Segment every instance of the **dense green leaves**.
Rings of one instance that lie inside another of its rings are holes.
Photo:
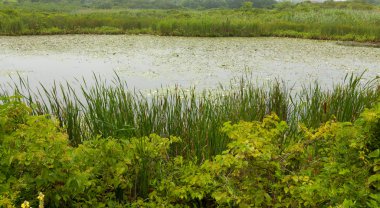
[[[153,135],[141,138],[132,138],[127,140],[103,139],[94,139],[83,144],[76,148],[69,146],[67,135],[58,127],[58,123],[49,119],[45,116],[29,116],[30,109],[20,102],[11,98],[4,101],[0,108],[1,125],[0,156],[0,207],[7,206],[11,203],[20,204],[26,199],[35,199],[34,195],[40,191],[45,194],[47,207],[59,207],[67,205],[76,206],[115,206],[118,202],[134,200],[138,197],[147,197],[152,181],[160,179],[160,171],[168,158],[168,150],[171,143],[180,141],[174,137],[167,139]],[[33,200],[31,205],[36,204],[38,200]]]
[[[30,109],[16,99],[11,98],[10,100],[5,100],[3,105],[0,106],[0,117],[2,121],[0,129],[3,133],[0,139],[0,154],[1,158],[0,163],[0,173],[2,181],[0,188],[0,194],[3,196],[15,197],[15,194],[23,196],[29,196],[32,194],[37,194],[38,190],[43,191],[52,189],[57,184],[62,184],[66,180],[68,168],[63,165],[70,161],[67,152],[71,149],[68,145],[67,135],[57,128],[57,123],[52,121],[45,116],[29,116]],[[19,197],[13,202],[20,203],[25,199]],[[53,194],[56,190],[51,190],[49,194]],[[6,206],[6,204],[0,204],[2,206]]]
[[[380,203],[380,156],[379,149],[374,149],[373,142],[378,140],[378,127],[380,115],[380,103],[371,109],[366,110],[354,123],[330,121],[313,130],[300,125],[298,137],[285,145],[282,141],[287,135],[288,125],[274,114],[265,117],[262,122],[251,122],[225,123],[222,130],[231,140],[224,152],[208,160],[196,161],[169,154],[173,144],[182,142],[178,137],[162,138],[156,135],[138,138],[101,139],[94,138],[76,147],[69,146],[67,136],[54,120],[50,120],[47,116],[31,116],[29,109],[16,98],[2,99],[0,110],[0,204],[3,208],[21,204],[25,200],[30,200],[32,206],[38,206],[37,194],[41,190],[45,195],[45,204],[49,207],[73,206],[78,207],[125,207],[126,205],[136,207],[265,207],[378,207]]]

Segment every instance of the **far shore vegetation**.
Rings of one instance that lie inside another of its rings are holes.
[[[17,3],[0,4],[0,35],[42,35],[65,34],[147,34],[169,36],[216,37],[264,37],[269,36],[348,41],[380,43],[380,6],[363,2],[336,2],[314,3],[307,2],[296,4],[292,4],[288,2],[282,2],[256,8],[252,2],[243,2],[239,7],[225,6],[220,8],[196,7],[202,9],[195,9],[191,7],[173,7],[169,9],[153,9],[149,8],[135,9],[113,4],[107,9],[100,7],[65,5],[60,7],[60,3],[53,4],[24,2],[23,4]],[[157,6],[155,8],[166,8]]]

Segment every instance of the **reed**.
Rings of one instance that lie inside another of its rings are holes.
[[[346,8],[326,8],[322,5],[310,4],[302,4],[284,9],[279,8],[270,10],[265,9],[243,10],[234,10],[218,9],[201,11],[197,10],[119,10],[84,12],[53,12],[31,11],[24,9],[0,9],[0,35],[26,35],[61,34],[145,34],[181,36],[228,37],[232,36],[243,37],[274,36],[319,39],[326,39],[367,42],[380,42],[380,10],[376,7],[357,10]]]
[[[198,91],[194,88],[190,89],[163,89],[152,91],[148,95],[140,92],[129,90],[126,82],[122,80],[116,75],[114,80],[110,83],[94,75],[95,84],[89,86],[83,78],[78,87],[67,83],[55,83],[52,87],[48,88],[41,86],[38,90],[30,88],[27,80],[21,77],[11,85],[13,90],[24,97],[25,102],[32,106],[34,114],[47,114],[57,119],[62,127],[66,129],[72,145],[76,146],[84,141],[99,136],[103,138],[111,137],[125,139],[144,136],[154,133],[164,137],[175,136],[181,137],[183,142],[174,145],[171,150],[171,154],[198,158],[199,162],[225,150],[228,139],[220,130],[224,122],[230,121],[235,122],[242,120],[249,121],[261,121],[264,116],[274,112],[283,120],[287,121],[290,126],[288,134],[297,134],[299,122],[309,127],[316,128],[322,123],[330,119],[335,119],[339,121],[354,121],[363,109],[371,106],[378,98],[380,94],[378,87],[380,79],[364,80],[362,74],[357,76],[348,74],[342,84],[336,84],[331,90],[322,90],[318,83],[304,87],[300,92],[294,92],[287,88],[285,84],[280,81],[272,81],[259,86],[248,76],[243,77],[235,84],[221,86],[216,90],[208,90]],[[284,143],[292,142],[284,139]],[[10,93],[3,90],[3,94]]]

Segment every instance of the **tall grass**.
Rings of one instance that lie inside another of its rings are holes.
[[[283,9],[268,10],[264,9],[246,10],[207,10],[203,11],[189,10],[124,10],[69,13],[61,12],[48,12],[6,9],[0,10],[0,35],[21,35],[89,33],[94,34],[143,34],[186,36],[224,37],[233,36],[245,37],[260,36],[281,36],[307,38],[363,41],[380,42],[380,9],[355,10],[347,8],[326,8],[322,6],[305,4]]]
[[[363,80],[363,74],[359,76],[347,75],[344,83],[335,85],[332,90],[322,90],[318,83],[305,87],[300,91],[295,93],[290,90],[281,81],[273,81],[258,87],[249,77],[243,77],[239,80],[237,85],[220,86],[216,91],[205,90],[200,92],[195,89],[181,89],[152,91],[149,95],[127,89],[127,83],[116,76],[111,84],[94,75],[95,84],[89,86],[84,79],[75,87],[68,83],[55,83],[50,89],[43,86],[37,90],[29,88],[28,81],[20,77],[18,81],[12,84],[14,91],[22,95],[27,103],[33,107],[34,114],[49,114],[58,120],[63,128],[67,130],[71,144],[75,146],[86,140],[99,136],[105,138],[109,137],[122,138],[140,137],[154,133],[164,137],[175,136],[181,137],[185,141],[171,148],[172,154],[190,157],[196,156],[200,160],[204,160],[224,150],[228,141],[226,136],[219,131],[223,123],[229,121],[236,122],[240,120],[253,121],[261,121],[265,115],[275,112],[282,119],[288,121],[290,127],[289,134],[297,134],[298,122],[303,123],[309,127],[317,127],[322,123],[332,118],[341,121],[354,121],[364,108],[371,106],[380,94],[378,78],[367,81]]]

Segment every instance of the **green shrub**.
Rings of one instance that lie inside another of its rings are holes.
[[[122,202],[126,203],[139,197],[147,197],[148,191],[152,189],[152,181],[159,180],[161,167],[169,157],[168,150],[171,143],[179,141],[179,139],[174,137],[167,139],[152,135],[147,137],[122,140],[108,139],[94,139],[74,148],[68,145],[68,137],[58,126],[58,122],[52,120],[45,116],[30,116],[31,110],[16,98],[2,99],[3,103],[0,108],[0,207],[20,204],[26,200],[35,199],[30,202],[32,206],[37,206],[36,194],[41,191],[45,194],[45,202],[48,207],[77,206],[115,206]]]
[[[44,116],[29,116],[31,110],[15,98],[12,98],[7,100],[3,100],[4,104],[0,106],[0,140],[0,194],[3,198],[2,200],[4,204],[0,204],[0,206],[8,206],[7,200],[11,199],[14,204],[20,204],[25,200],[36,199],[30,202],[33,204],[37,203],[35,194],[40,191],[44,192],[48,190],[46,195],[50,196],[60,191],[59,187],[65,183],[67,175],[70,169],[67,164],[71,161],[67,153],[71,151],[66,134],[58,128],[58,123],[51,120]]]
[[[365,140],[358,127],[350,123],[340,123],[331,121],[314,131],[302,128],[304,134],[301,141],[285,147],[279,145],[286,134],[287,124],[274,115],[265,118],[263,122],[241,122],[233,125],[226,123],[223,129],[232,140],[227,150],[210,161],[205,161],[199,168],[191,162],[183,162],[181,158],[175,161],[173,167],[174,171],[170,171],[169,177],[155,191],[150,194],[150,206],[176,205],[184,203],[190,206],[196,202],[205,206],[211,202],[223,207],[322,207],[326,206],[365,207],[369,194],[369,188],[364,185],[369,175],[369,167],[364,160]]]
[[[370,200],[368,200],[367,205],[369,207],[380,207],[380,104],[377,104],[374,108],[365,110],[362,114],[362,118],[358,119],[357,124],[361,126],[363,134],[367,135],[368,139],[367,144],[368,142],[367,148],[369,152],[367,156],[368,162],[371,168],[370,175],[366,184],[371,189]]]
[[[315,129],[309,129],[300,124],[297,135],[288,143],[282,142],[289,137],[287,123],[274,114],[266,116],[263,121],[249,122],[241,121],[235,124],[228,122],[220,130],[230,138],[230,142],[222,153],[210,159],[191,160],[178,156],[174,157],[169,154],[170,146],[181,141],[177,137],[164,138],[154,135],[138,138],[94,138],[76,147],[70,146],[66,135],[57,122],[45,116],[36,116],[30,115],[31,110],[22,103],[19,97],[2,98],[0,105],[0,207],[13,207],[31,199],[30,203],[34,208],[38,206],[37,194],[41,191],[45,194],[45,203],[46,207],[190,207],[378,207],[380,203],[380,151],[378,147],[379,136],[380,104],[371,109],[365,110],[355,122],[337,122],[334,118]]]

